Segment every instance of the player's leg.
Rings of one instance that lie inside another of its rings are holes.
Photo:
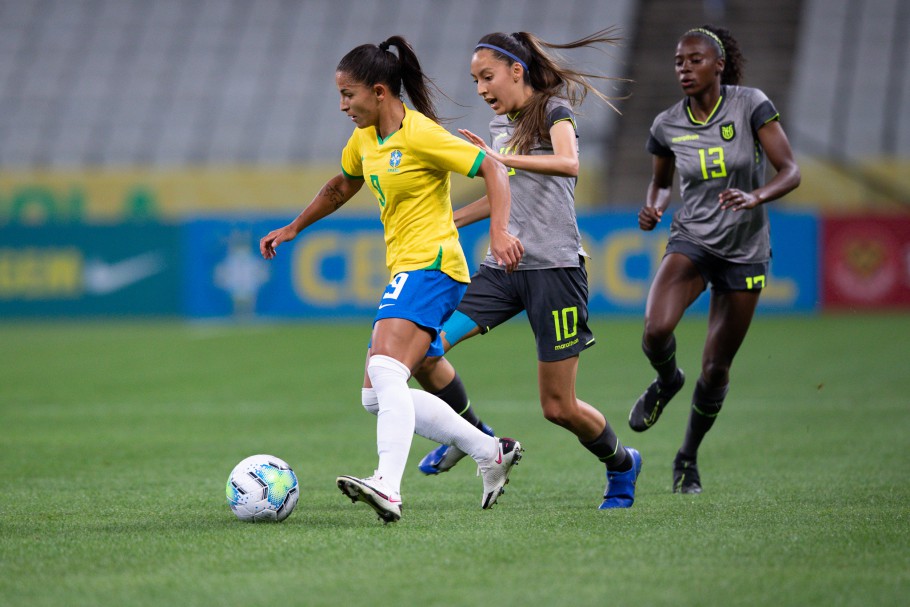
[[[444,352],[438,330],[463,294],[465,288],[438,272],[425,274],[417,272],[408,279],[412,291],[396,289],[396,310],[380,310],[374,326],[362,396],[364,407],[377,415],[377,443],[380,459],[375,475],[366,479],[346,476],[338,479],[338,487],[354,501],[366,501],[386,523],[400,518],[400,483],[414,431],[425,437],[457,446],[476,460],[484,475],[484,495],[481,507],[490,508],[501,493],[511,467],[521,458],[521,446],[517,441],[488,436],[464,420],[442,401],[429,393],[408,389],[407,382],[412,369],[429,353],[438,356]],[[388,316],[393,314],[407,316],[403,318]],[[415,291],[421,295],[407,296]]]
[[[730,368],[734,358],[746,336],[759,300],[760,290],[748,291],[713,291],[711,300],[706,341],[702,359],[702,371],[695,388],[684,440],[674,462],[674,492],[697,493],[701,491],[701,481],[697,466],[697,455],[700,444],[713,425],[723,405],[728,389]]]
[[[409,365],[416,365],[431,343],[432,335],[424,328],[404,318],[386,318],[375,321],[366,367],[366,375],[362,396],[364,406],[377,414],[377,448],[379,462],[373,475],[368,477],[341,476],[336,479],[338,488],[353,501],[363,501],[372,507],[384,522],[395,522],[401,518],[401,482],[416,425],[414,401],[407,383],[410,373]]]
[[[477,464],[483,479],[484,490],[481,504],[484,509],[490,508],[502,493],[504,485],[508,483],[510,470],[521,458],[522,449],[519,442],[510,438],[501,438],[482,431],[468,422],[437,397],[423,390],[412,390],[416,416],[416,433],[428,439],[448,447],[448,453],[458,453],[461,460],[467,453]]]
[[[663,409],[682,387],[685,380],[682,370],[678,368],[676,360],[676,342],[674,332],[685,311],[705,289],[706,282],[695,263],[686,255],[671,252],[664,257],[651,286],[647,300],[642,345],[642,349],[658,376],[634,404],[629,414],[629,426],[636,431],[645,431],[656,423]]]
[[[472,408],[463,382],[449,361],[442,357],[426,357],[415,371],[414,376],[426,391],[446,403],[458,415],[467,422],[489,436],[494,436],[494,431],[478,417]],[[450,470],[467,454],[456,446],[441,442],[438,446],[426,454],[418,464],[419,470],[427,475],[435,475]]]
[[[630,507],[634,500],[635,483],[641,467],[641,458],[636,450],[624,447],[616,434],[601,412],[589,404],[577,398],[575,387],[579,357],[575,355],[562,360],[538,363],[538,378],[541,407],[545,418],[550,422],[565,428],[576,435],[580,443],[606,466],[607,484],[601,509]]]
[[[476,335],[487,332],[520,312],[522,308],[515,295],[510,277],[506,272],[482,266],[474,276],[457,309],[445,323],[441,331],[445,351]],[[440,356],[427,356],[418,368],[414,369],[414,377],[425,390],[440,398],[463,418],[486,434],[494,436],[493,430],[481,420],[473,407],[461,378],[448,360]],[[426,455],[417,466],[426,475],[435,475],[450,469],[466,455],[462,451],[447,444],[440,444]]]
[[[484,487],[481,505],[484,509],[492,507],[503,492],[503,486],[508,483],[510,470],[521,458],[522,449],[520,443],[510,438],[499,438],[478,429],[460,416],[442,400],[426,391],[411,389],[414,413],[414,433],[445,446],[460,459],[469,454],[477,463],[482,475]],[[378,398],[374,390],[370,386],[363,388],[364,406],[369,412],[379,413]],[[377,470],[376,475],[382,477],[383,471]]]
[[[466,288],[441,272],[415,271],[396,274],[383,293],[378,306],[371,336],[362,397],[365,407],[369,410],[375,406],[377,418],[377,448],[379,462],[374,475],[365,479],[349,476],[337,477],[338,487],[354,501],[366,501],[385,522],[399,520],[401,506],[400,487],[416,424],[414,403],[408,383],[412,368],[420,362],[438,336],[438,328],[451,313]]]
[[[448,404],[460,415],[475,426],[480,427],[482,423],[471,407],[464,384],[451,363],[442,356],[427,356],[414,371],[414,377],[424,390],[436,395]],[[443,326],[441,334],[443,346],[446,353],[456,345],[481,333],[481,329],[472,318],[457,309]]]
[[[565,428],[574,434],[582,445],[607,466],[608,487],[601,508],[630,507],[634,499],[634,484],[641,466],[641,459],[636,450],[624,448],[612,428],[600,411],[576,396],[576,381],[580,353],[593,345],[595,338],[588,324],[588,284],[585,263],[581,259],[578,267],[524,271],[515,279],[516,288],[524,303],[537,346],[539,399],[544,417],[550,422]]]

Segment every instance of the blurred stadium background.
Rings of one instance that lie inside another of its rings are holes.
[[[474,42],[489,31],[530,31],[551,42],[566,42],[615,25],[624,44],[607,52],[568,52],[575,64],[624,80],[605,85],[622,115],[590,99],[579,120],[583,165],[577,194],[582,226],[591,255],[593,313],[640,313],[667,233],[640,234],[633,219],[650,177],[650,159],[644,147],[652,117],[681,97],[673,75],[672,54],[681,31],[707,22],[728,27],[739,40],[747,60],[745,84],[763,89],[777,105],[803,171],[803,186],[774,206],[774,276],[761,311],[813,313],[829,309],[910,309],[910,37],[910,3],[905,0],[560,0],[397,0],[1,0],[0,19],[0,318],[57,318],[111,315],[203,318],[356,317],[369,315],[386,276],[373,200],[366,191],[269,265],[257,257],[257,238],[293,217],[336,169],[352,125],[339,112],[333,77],[337,60],[354,46],[401,33],[413,43],[426,69],[449,98],[439,101],[449,126],[484,133],[492,113],[477,99],[467,68]],[[453,177],[455,205],[471,202],[480,184]],[[483,229],[465,231],[465,245],[475,259],[484,247]]]

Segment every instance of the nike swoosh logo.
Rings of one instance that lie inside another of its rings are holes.
[[[379,309],[390,306],[394,306],[396,304],[392,303],[387,303],[389,304],[383,304],[379,305]]]
[[[90,261],[86,263],[83,276],[84,287],[87,292],[96,295],[106,295],[123,289],[163,271],[166,266],[164,255],[159,252],[149,252],[114,263],[109,263],[99,260]]]

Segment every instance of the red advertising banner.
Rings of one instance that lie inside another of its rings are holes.
[[[840,309],[847,308],[880,309],[910,308],[910,215],[890,216],[843,216],[824,218],[822,222],[822,294],[824,307]]]

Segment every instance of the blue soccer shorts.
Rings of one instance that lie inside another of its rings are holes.
[[[465,292],[467,284],[456,281],[443,272],[436,270],[416,270],[396,274],[385,290],[380,300],[374,322],[387,318],[400,318],[408,320],[431,332],[433,336],[427,356],[443,356],[444,350],[440,333],[444,323],[451,316]]]

